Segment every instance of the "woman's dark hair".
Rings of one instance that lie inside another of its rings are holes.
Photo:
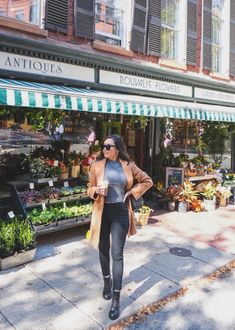
[[[118,150],[118,157],[123,160],[130,162],[130,157],[128,153],[124,142],[122,138],[118,135],[114,134],[115,135],[110,135],[106,137],[103,141],[102,145],[101,144],[101,148],[103,144],[105,140],[109,139],[113,139],[114,142],[117,150]],[[101,150],[101,153],[99,159],[103,159],[104,157],[103,150]]]

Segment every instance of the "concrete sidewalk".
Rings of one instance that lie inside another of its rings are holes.
[[[85,239],[86,228],[80,227],[68,232],[58,239],[55,235],[46,243],[41,242],[38,247],[37,260],[24,266],[18,267],[0,273],[0,329],[19,329],[23,330],[36,329],[58,330],[62,329],[77,330],[103,329],[112,324],[107,315],[110,307],[110,301],[104,301],[101,295],[103,284],[97,253]],[[235,258],[235,206],[230,206],[210,212],[197,213],[189,212],[184,214],[176,212],[162,214],[158,211],[152,215],[148,225],[138,230],[138,234],[127,240],[125,251],[125,267],[122,293],[121,298],[121,313],[120,320],[136,312],[141,308],[154,302],[178,290],[191,282],[211,273],[217,268],[222,266]]]

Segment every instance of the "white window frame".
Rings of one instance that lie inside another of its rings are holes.
[[[213,17],[215,17],[214,19],[218,19],[221,23],[220,38],[220,44],[215,43],[214,44],[212,39],[212,49],[217,48],[220,53],[219,64],[219,68],[215,69],[212,62],[212,72],[215,74],[221,74],[225,76],[229,76],[229,71],[230,51],[229,53],[230,42],[229,38],[230,34],[230,0],[223,0],[223,7],[221,12],[221,16],[222,17],[218,18],[216,16],[213,16],[213,10],[212,13],[212,21]],[[213,36],[213,30],[212,32],[212,38]]]
[[[105,37],[109,37],[113,39],[120,40],[121,45],[119,46],[121,47],[129,50],[130,45],[131,31],[132,19],[133,4],[133,0],[129,1],[124,0],[125,8],[119,8],[122,9],[124,13],[123,26],[123,31],[121,31],[121,36],[119,37],[115,35],[103,32],[104,31],[96,31],[95,29],[95,34],[98,35],[104,36]],[[95,3],[95,4],[100,2],[103,0],[96,0]],[[106,43],[108,43],[107,40]]]
[[[178,14],[177,21],[177,27],[175,28],[169,27],[169,30],[170,29],[177,32],[176,52],[175,57],[176,58],[169,58],[161,56],[162,61],[170,61],[177,62],[181,64],[186,64],[186,55],[187,41],[186,43],[187,37],[187,0],[177,0],[177,7],[178,5],[177,14]],[[164,29],[164,27],[168,28],[168,25],[162,22],[162,26]]]
[[[47,0],[35,0],[39,2],[39,7],[38,20],[38,24],[33,24],[35,23],[28,22],[24,20],[16,19],[18,18],[6,15],[1,15],[0,17],[6,18],[11,20],[14,21],[21,22],[25,24],[28,24],[36,27],[43,28],[44,28],[45,9],[45,1]]]

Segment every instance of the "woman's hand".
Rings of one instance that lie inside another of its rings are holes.
[[[131,191],[132,190],[130,190],[126,192],[124,196],[123,202],[125,202],[127,198],[128,197],[132,194]]]
[[[106,196],[107,194],[107,187],[102,185],[98,185],[95,192],[96,194],[102,196]]]

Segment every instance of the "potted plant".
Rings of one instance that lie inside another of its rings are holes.
[[[228,201],[230,196],[232,196],[232,194],[229,188],[225,187],[219,187],[216,192],[216,196],[219,201],[219,206],[224,207],[228,205]]]
[[[186,180],[180,188],[180,192],[178,193],[177,200],[179,201],[178,210],[180,212],[187,212],[189,208],[189,203],[191,203],[193,198],[194,198],[198,195],[198,191],[194,188],[195,185],[191,182],[188,180]]]
[[[180,186],[176,185],[172,185],[167,188],[165,196],[165,200],[167,204],[167,210],[172,211],[174,211],[176,207],[175,203],[177,199],[177,197],[181,191],[180,188]]]
[[[71,168],[71,177],[77,177],[81,174],[80,173],[81,164],[85,156],[80,152],[72,151],[74,152],[70,152],[68,156],[68,160],[70,164]]]
[[[201,194],[204,198],[204,209],[207,211],[215,210],[216,206],[216,197],[215,199],[217,185],[215,184],[211,181],[210,181],[204,185],[203,193],[202,191]]]
[[[0,269],[5,270],[33,260],[36,251],[35,246],[35,235],[31,228],[31,227],[27,220],[14,218],[13,219],[7,220],[0,219]]]
[[[140,226],[142,226],[147,225],[149,216],[151,212],[151,208],[147,207],[149,206],[143,205],[140,209],[134,212],[135,216],[136,224]]]

